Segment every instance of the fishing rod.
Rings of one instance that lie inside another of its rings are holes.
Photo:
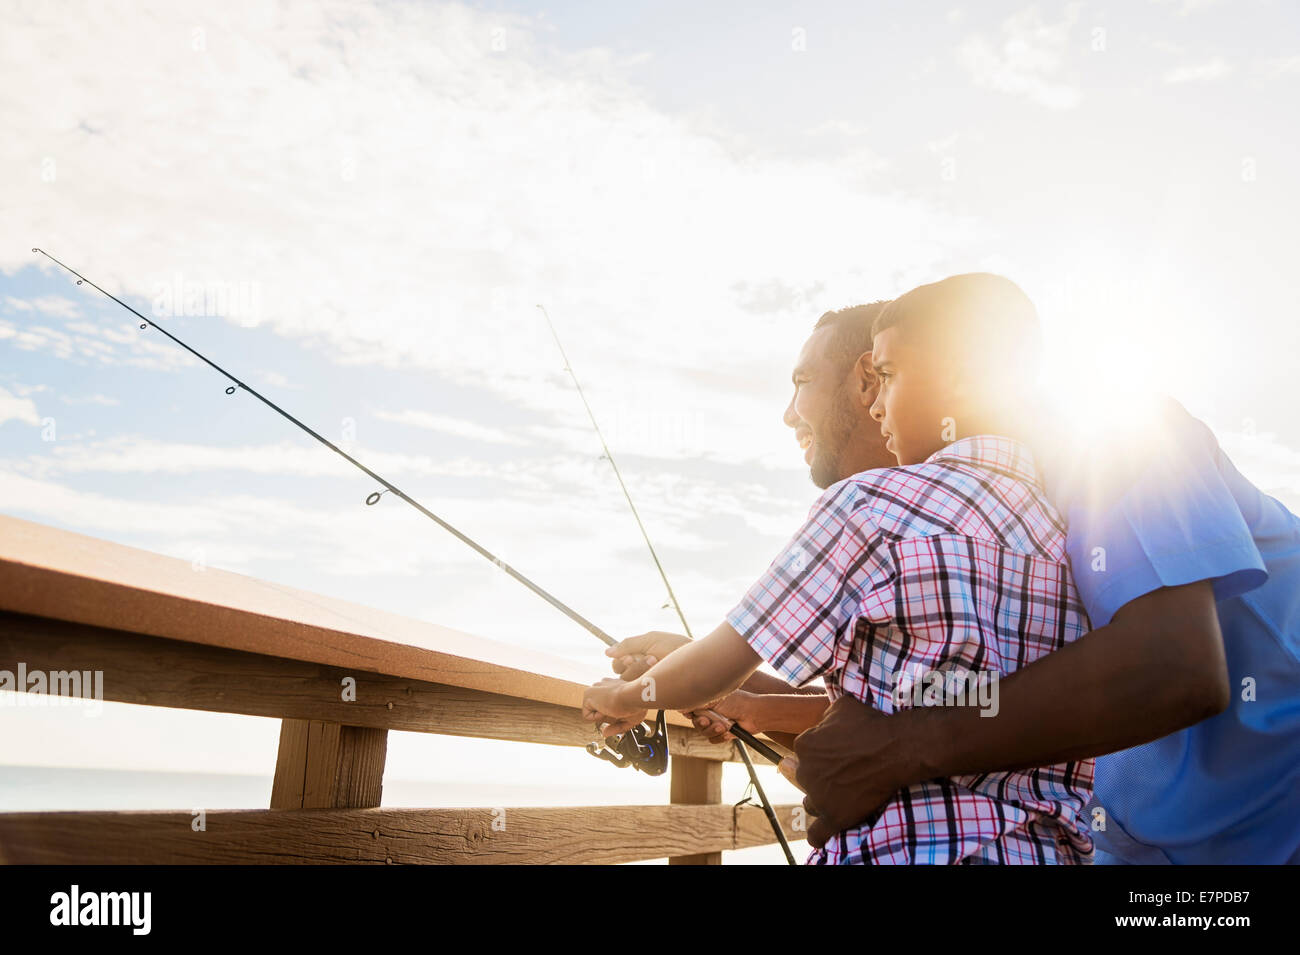
[[[77,278],[77,285],[87,284],[143,320],[139,328],[153,327],[234,383],[225,389],[226,395],[233,395],[238,388],[244,390],[384,486],[385,490],[372,493],[366,499],[367,506],[376,504],[384,493],[391,492],[408,503],[469,547],[498,566],[502,570],[608,645],[613,646],[617,642],[601,629],[453,526],[298,419],[166,330],[155,322],[42,249],[33,247],[33,252],[40,253]]]
[[[42,255],[76,278],[76,285],[86,284],[141,319],[140,329],[153,327],[233,383],[224,390],[228,396],[242,389],[383,486],[384,490],[371,493],[366,499],[366,505],[376,505],[384,493],[393,493],[548,603],[608,646],[614,646],[618,642],[599,627],[403,491],[238,378],[169,332],[159,324],[44,250],[34,246],[32,251]],[[654,728],[644,723],[617,737],[619,750],[629,762],[620,765],[632,765],[656,776],[667,769],[667,749],[662,710]],[[740,727],[735,727],[733,733],[751,744],[772,763],[780,763],[781,756],[755,739]]]
[[[672,604],[688,638],[694,639],[690,626],[686,619],[649,535],[596,418],[562,344],[557,331],[544,306],[538,303],[537,308],[542,312],[564,363],[564,369],[569,375],[581,400],[601,445],[605,458],[609,463],[650,553]]]
[[[536,307],[541,310],[564,363],[564,369],[569,375],[581,400],[608,461],[632,513],[673,606],[688,638],[694,640],[692,631],[638,511],[578,378],[569,360],[558,333],[544,306],[539,303]],[[744,742],[738,739],[735,746],[746,767],[751,785],[759,797],[760,805],[790,865],[796,863],[782,827],[760,781]],[[757,744],[753,736],[737,726],[733,720],[730,731],[735,735],[744,737]],[[722,716],[709,711],[711,715]]]

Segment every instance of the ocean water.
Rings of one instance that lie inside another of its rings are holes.
[[[0,765],[0,812],[76,810],[174,810],[260,808],[269,806],[272,784],[272,774],[224,774],[8,765]],[[383,807],[504,807],[643,804],[646,800],[625,789],[572,785],[553,777],[540,784],[384,779]],[[779,847],[771,845],[723,853],[724,864],[784,864]],[[801,862],[807,846],[794,845],[795,857]]]

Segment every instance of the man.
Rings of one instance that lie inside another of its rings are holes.
[[[916,708],[886,715],[845,697],[834,702],[818,725],[797,737],[795,776],[815,817],[808,833],[813,846],[872,812],[902,787],[933,777],[1021,768],[1098,755],[1092,829],[1099,862],[1148,863],[1300,863],[1300,521],[1238,474],[1204,426],[1173,405],[1161,410],[1159,428],[1124,446],[1072,461],[1060,454],[1045,467],[1049,491],[1069,523],[1068,545],[1079,589],[1095,628],[1077,641],[1005,678],[999,688],[1002,714],[1038,713],[1031,733],[1014,732],[1018,719],[982,719],[976,708]],[[876,387],[868,364],[836,353],[821,321],[803,352],[786,423],[800,435],[817,435],[806,454],[816,483],[839,480],[874,464],[866,425],[871,403],[857,396]],[[676,645],[666,634],[648,634],[611,649],[616,671],[635,677],[641,666],[636,657],[661,657]],[[861,421],[851,426],[831,412],[849,406]],[[762,728],[742,702],[736,709],[747,728]],[[762,693],[771,686],[747,683],[742,689]]]
[[[898,462],[886,446],[879,427],[868,412],[877,395],[875,379],[869,365],[872,323],[889,302],[884,300],[823,313],[802,348],[791,376],[794,393],[783,415],[784,424],[793,429],[815,485],[823,489],[851,474],[893,466]],[[828,704],[824,689],[813,685],[797,691],[780,678],[761,672],[750,677],[738,692],[728,697],[726,716],[753,730],[747,707],[762,703],[765,733],[790,748],[795,736],[821,719]],[[626,679],[634,679],[669,652],[685,643],[687,638],[672,633],[654,632],[627,640],[605,652],[615,658],[612,668]],[[691,714],[699,728],[717,742],[732,739],[724,725],[702,712]]]

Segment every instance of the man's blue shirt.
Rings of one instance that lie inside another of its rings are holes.
[[[1097,759],[1094,804],[1105,808],[1107,831],[1094,833],[1099,860],[1141,863],[1212,864],[1235,863],[1300,863],[1300,519],[1245,479],[1223,453],[1209,429],[1174,402],[1166,402],[1131,438],[1094,443],[1094,453],[1058,460],[1056,474],[1047,468],[1048,490],[1069,525],[1067,545],[1075,580],[1095,628],[1104,626],[1125,603],[1161,587],[1212,579],[1233,700],[1225,712],[1163,738]]]

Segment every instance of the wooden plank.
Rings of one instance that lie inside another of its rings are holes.
[[[309,747],[309,732],[313,721],[302,719],[283,719],[281,725],[281,731],[278,745],[276,766],[273,781],[270,809],[303,808],[303,797],[307,784],[307,761],[304,755]]]
[[[382,790],[388,734],[386,730],[343,725],[339,731],[339,750],[332,806],[342,808],[380,807],[382,800]],[[317,808],[305,799],[303,808]],[[324,724],[334,726],[339,724]]]
[[[512,698],[505,695],[210,646],[13,613],[0,613],[0,668],[15,672],[20,660],[31,670],[57,671],[69,669],[102,671],[104,699],[119,702],[298,720],[315,720],[376,728],[582,747],[596,736],[593,725],[583,722],[575,708]],[[695,730],[668,726],[671,752],[711,760],[737,760],[733,745],[714,746]],[[349,700],[343,699],[344,680],[352,691]]]
[[[670,802],[675,805],[718,804],[721,800],[722,766],[719,762],[675,755],[671,757]],[[668,861],[670,865],[722,865],[721,851],[670,857]]]
[[[271,802],[272,809],[377,807],[381,804],[383,771],[386,754],[387,730],[342,725],[327,721],[285,719],[282,724]]]
[[[399,615],[217,569],[196,569],[193,563],[0,514],[0,610],[237,650],[496,693],[523,699],[578,708],[584,686],[608,674],[607,661],[593,640],[589,665],[470,635]],[[691,725],[685,717],[672,712],[668,720],[679,726]]]
[[[386,864],[608,864],[683,855],[698,849],[714,852],[770,843],[774,838],[759,808],[723,805],[490,809],[328,809],[208,811],[203,831],[194,831],[194,816],[188,812],[84,812],[0,813],[0,862],[11,864]],[[791,819],[791,805],[776,808],[780,818]]]

